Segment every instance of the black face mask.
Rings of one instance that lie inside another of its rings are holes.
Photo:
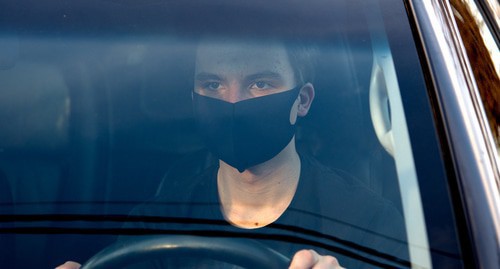
[[[275,156],[288,145],[295,133],[295,125],[290,124],[290,115],[292,107],[299,94],[301,86],[287,91],[249,99],[233,103],[193,93],[193,100],[194,112],[198,122],[198,126],[208,148],[216,157],[242,172],[246,169],[269,160]]]

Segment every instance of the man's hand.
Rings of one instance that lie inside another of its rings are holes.
[[[299,250],[294,256],[292,260],[291,264],[289,268],[292,269],[334,269],[342,269],[336,258],[331,256],[322,256],[313,250]]]
[[[82,266],[80,264],[72,261],[68,261],[63,264],[55,268],[58,269],[78,269]]]

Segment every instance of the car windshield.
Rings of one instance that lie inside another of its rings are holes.
[[[251,3],[227,1],[92,1],[38,3],[31,1],[28,7],[7,0],[5,20],[0,32],[0,243],[2,268],[54,267],[70,259],[82,263],[113,242],[136,242],[145,235],[161,238],[176,235],[231,239],[245,244],[252,240],[291,259],[298,250],[313,249],[321,255],[333,255],[345,268],[372,268],[431,267],[431,260],[443,259],[445,264],[458,265],[461,261],[454,230],[444,174],[422,67],[404,1],[290,1],[255,1]],[[155,256],[153,264],[171,267],[213,264],[206,256],[193,259],[190,254]],[[434,212],[424,212],[423,204],[438,203]],[[441,240],[428,242],[438,229]],[[421,194],[422,189],[433,189],[430,194]]]

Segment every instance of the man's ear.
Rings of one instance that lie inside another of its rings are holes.
[[[307,115],[315,96],[315,92],[314,87],[311,83],[307,83],[302,86],[302,87],[299,94],[299,101],[297,113],[298,116],[303,117]]]

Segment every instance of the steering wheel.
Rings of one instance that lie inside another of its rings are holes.
[[[80,269],[103,269],[120,268],[134,263],[157,258],[176,257],[188,255],[200,258],[208,258],[229,263],[248,268],[260,268],[269,269],[288,268],[290,259],[278,252],[256,241],[248,239],[193,236],[177,235],[170,235],[166,236],[154,236],[131,240],[121,240],[109,246],[98,253],[88,260]]]

